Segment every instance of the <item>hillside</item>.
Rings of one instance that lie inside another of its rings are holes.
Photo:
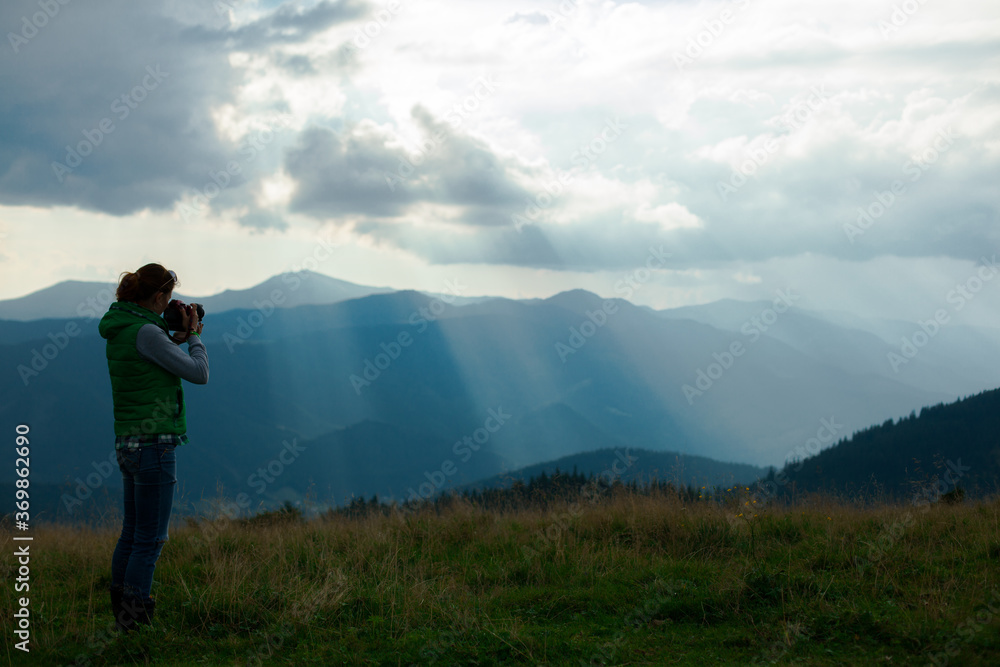
[[[625,483],[635,481],[641,485],[652,480],[666,481],[681,486],[748,484],[756,480],[767,472],[764,468],[747,464],[722,462],[704,457],[677,453],[626,448],[609,449],[578,453],[543,463],[530,466],[465,485],[462,489],[507,488],[517,480],[527,482],[542,475],[553,476],[556,472],[573,473],[601,478],[602,474]]]
[[[935,478],[943,481],[942,492],[948,492],[957,485],[970,495],[978,496],[1000,491],[1000,389],[994,389],[948,404],[937,404],[895,421],[890,420],[855,433],[834,446],[804,460],[788,464],[783,471],[798,492],[813,491],[831,491],[848,495],[884,492],[890,497],[905,498],[922,497]]]

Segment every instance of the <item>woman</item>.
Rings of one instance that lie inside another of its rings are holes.
[[[176,480],[175,446],[187,443],[185,410],[181,378],[200,385],[208,382],[208,355],[200,336],[203,326],[194,307],[181,307],[183,333],[171,336],[162,315],[171,301],[173,288],[178,284],[176,274],[157,264],[146,264],[134,273],[124,273],[116,292],[117,301],[111,305],[99,324],[99,332],[107,341],[106,351],[113,392],[115,444],[124,487],[124,514],[122,530],[112,560],[111,602],[118,629],[128,632],[136,623],[149,624],[155,612],[155,601],[150,594],[155,565],[166,539]],[[187,341],[187,354],[178,346]]]

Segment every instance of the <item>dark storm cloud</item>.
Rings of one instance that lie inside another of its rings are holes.
[[[251,48],[303,40],[335,23],[362,14],[366,5],[354,0],[339,3],[321,2],[307,9],[285,5],[246,26],[233,31],[226,18],[212,9],[213,3],[167,0],[137,3],[125,0],[59,5],[59,13],[24,27],[40,9],[36,2],[26,0],[0,5],[0,28],[17,36],[6,40],[0,71],[5,93],[0,97],[0,203],[11,205],[74,206],[123,216],[144,209],[170,209],[184,194],[202,190],[211,180],[210,172],[223,170],[241,144],[217,136],[210,110],[232,102],[242,75],[230,66],[228,58],[235,45]],[[234,179],[221,201],[230,197],[266,166],[262,160]],[[287,64],[302,71],[308,64],[292,57]]]
[[[398,161],[406,157],[403,151],[385,146],[389,138],[373,129],[343,137],[329,128],[312,127],[302,133],[297,144],[287,152],[285,165],[288,173],[297,183],[296,193],[291,203],[292,210],[309,214],[318,218],[333,217],[346,214],[363,214],[377,216],[392,216],[402,213],[406,205],[418,199],[410,189],[397,188],[393,192],[387,185],[385,174],[396,169]]]
[[[456,123],[438,121],[424,107],[416,106],[411,113],[427,138],[439,137],[430,148],[426,162],[428,186],[436,203],[468,206],[465,222],[475,225],[509,224],[511,208],[523,203],[529,193],[514,182],[513,175],[524,168],[514,160],[505,160],[497,156],[489,146],[481,140],[463,133],[456,117],[450,117]]]
[[[409,206],[419,203],[429,203],[461,207],[460,224],[474,226],[510,225],[511,212],[523,207],[528,194],[515,180],[521,165],[498,157],[483,141],[460,132],[460,123],[451,124],[438,121],[420,106],[413,108],[412,115],[422,134],[421,144],[408,151],[397,145],[394,137],[370,123],[337,133],[330,129],[314,127],[304,133],[297,146],[287,153],[285,168],[298,185],[291,209],[320,218],[357,214],[378,217],[394,217],[404,214]]]
[[[177,48],[186,27],[150,4],[115,1],[86,5],[68,5],[15,54],[7,53],[0,61],[0,78],[4,78],[6,93],[0,105],[0,198],[5,204],[68,205],[122,215],[147,207],[170,207],[182,186],[205,179],[198,165],[213,164],[222,147],[214,133],[208,107],[227,98],[235,80],[222,52],[209,48]],[[32,2],[5,3],[0,11],[0,25],[10,25],[35,6]],[[148,68],[159,74],[150,78]]]

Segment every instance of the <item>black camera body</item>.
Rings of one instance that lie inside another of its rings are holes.
[[[169,330],[174,331],[185,331],[183,324],[183,314],[182,309],[186,307],[184,303],[176,299],[169,302],[163,314],[163,318],[165,321]],[[199,321],[203,321],[205,313],[202,304],[192,303],[191,306],[195,307],[198,315]]]

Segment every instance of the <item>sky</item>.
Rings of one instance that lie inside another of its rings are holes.
[[[958,286],[978,287],[962,316],[970,323],[1000,326],[1000,283],[990,262],[1000,255],[1000,6],[994,2],[737,0],[733,2],[435,1],[94,0],[11,0],[0,8],[0,299],[18,297],[66,279],[115,281],[120,273],[156,261],[178,272],[183,293],[196,296],[252,286],[279,272],[307,268],[360,284],[441,292],[451,280],[468,287],[466,294],[531,298],[580,287],[605,296],[624,296],[621,281],[631,279],[630,301],[663,308],[727,299],[771,299],[778,289],[794,289],[804,306],[911,319],[929,318]]]

